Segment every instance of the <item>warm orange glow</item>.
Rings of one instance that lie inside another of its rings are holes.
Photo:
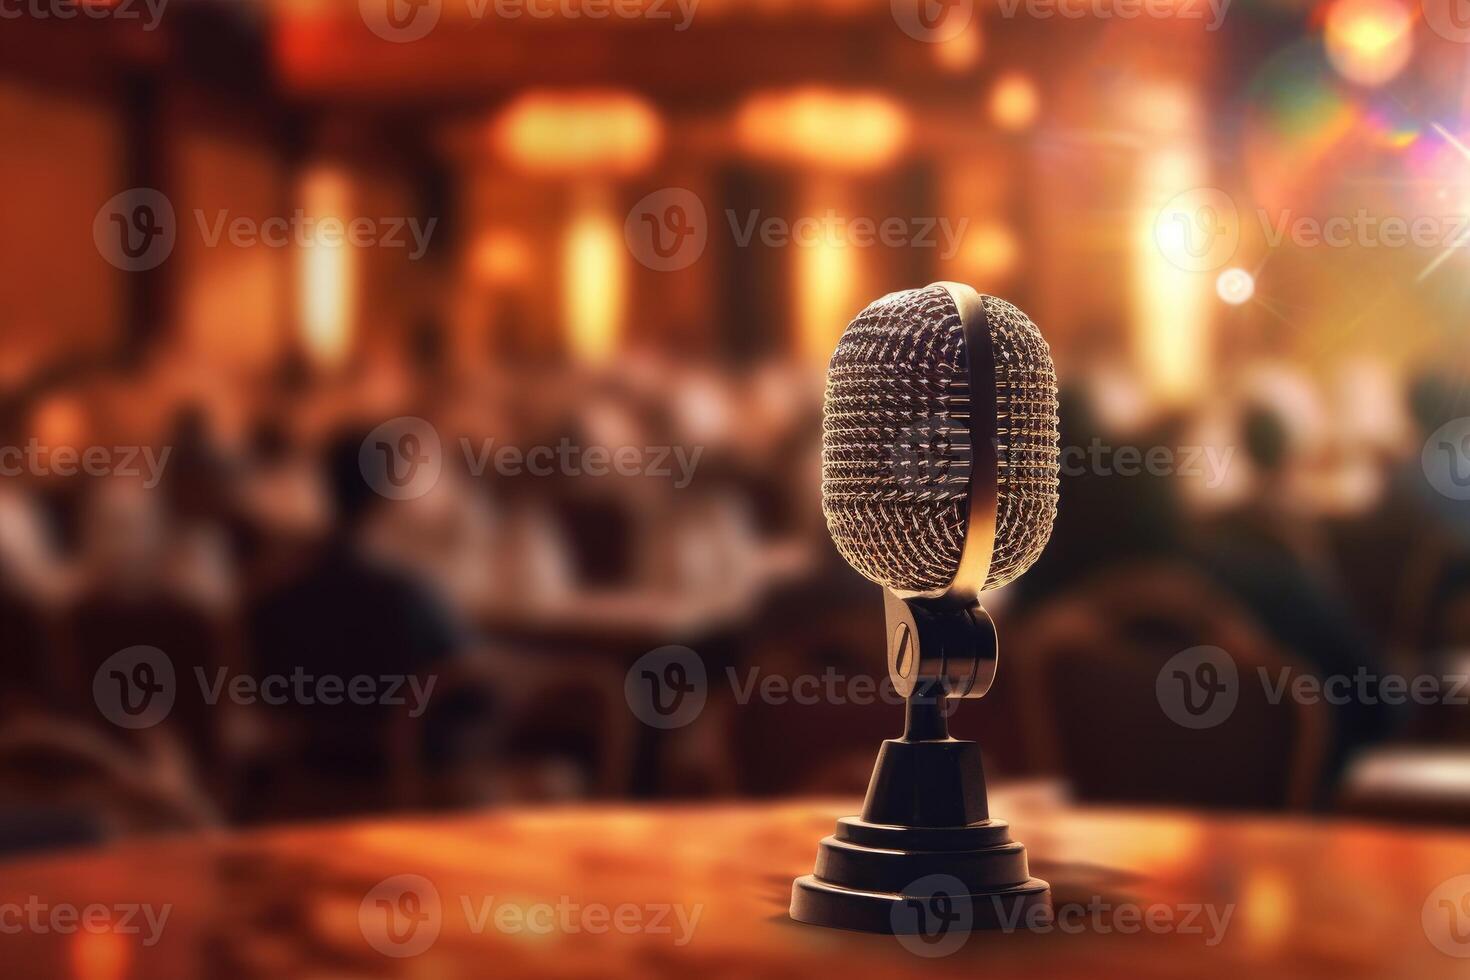
[[[32,358],[28,350],[22,350],[16,345],[0,345],[0,385],[13,386],[32,368]],[[42,332],[32,324],[25,324],[16,332],[18,336],[28,337]]]
[[[71,935],[69,943],[69,956],[72,976],[79,980],[123,980],[130,972],[132,956],[129,940],[113,931],[93,932],[83,930]]]
[[[847,323],[870,297],[861,296],[859,249],[829,229],[815,242],[792,248],[795,267],[796,322],[799,352],[805,361],[813,365],[825,365]],[[808,194],[807,214],[819,215],[829,208],[845,211],[844,203],[831,187],[823,187]]]
[[[1033,81],[1027,76],[1017,73],[1008,73],[997,80],[990,93],[990,112],[993,122],[1000,128],[1013,131],[1028,128],[1035,120],[1039,112],[1040,97]]]
[[[626,252],[623,246],[620,224],[602,202],[583,207],[574,217],[567,231],[564,248],[562,290],[568,344],[575,359],[591,363],[604,363],[616,350],[623,324],[627,283]]]
[[[873,93],[852,93],[806,87],[797,91],[759,94],[748,98],[736,114],[737,139],[744,151],[758,158],[835,170],[870,171],[889,165],[905,149],[911,124],[903,108],[885,96]]]
[[[1330,61],[1343,77],[1366,86],[1379,86],[1396,76],[1409,61],[1412,51],[1411,27],[1413,18],[1409,10],[1396,0],[1337,0],[1326,14],[1325,43]]]
[[[1199,104],[1187,89],[1171,85],[1149,85],[1135,88],[1127,92],[1127,113],[1138,128],[1150,137],[1158,136],[1176,138],[1180,133],[1195,131],[1201,124]]]
[[[934,55],[937,63],[946,71],[959,72],[974,67],[979,61],[983,50],[982,37],[979,27],[979,20],[971,21],[967,29],[952,37],[933,45]]]
[[[628,175],[639,173],[650,165],[663,144],[663,125],[655,109],[638,96],[619,92],[559,93],[531,92],[516,99],[496,118],[492,131],[495,148],[512,164],[530,172],[561,175],[590,173]]]
[[[823,364],[830,358],[831,352],[848,321],[857,311],[852,302],[853,284],[857,277],[856,258],[852,247],[839,242],[826,241],[820,244],[797,249],[798,307],[797,313],[801,346],[805,357],[813,364]]]
[[[303,343],[309,354],[320,363],[330,365],[339,364],[350,350],[355,316],[355,257],[351,247],[345,240],[336,239],[328,241],[309,241],[299,246],[300,316]],[[331,217],[344,222],[351,218],[349,181],[342,172],[328,168],[320,168],[308,172],[301,181],[300,197],[305,215],[316,221]]]
[[[531,258],[527,244],[521,236],[509,230],[493,230],[483,235],[474,248],[471,260],[473,273],[477,280],[486,285],[501,286],[524,281],[530,272]]]
[[[958,256],[958,260],[968,278],[990,281],[1005,277],[1014,270],[1019,254],[1019,246],[1014,234],[1008,226],[998,222],[990,222],[974,226],[966,235]]]
[[[88,422],[86,410],[75,398],[64,395],[57,395],[44,400],[36,409],[33,416],[33,433],[41,444],[50,447],[79,446],[84,444],[87,438]]]
[[[1157,238],[1159,205],[1208,182],[1204,154],[1192,141],[1176,140],[1173,146],[1162,146],[1142,159],[1137,171],[1140,206],[1133,234],[1133,329],[1135,352],[1149,391],[1167,404],[1182,401],[1204,389],[1210,355],[1212,277],[1173,259]]]
[[[1291,880],[1284,872],[1263,867],[1253,870],[1243,883],[1240,905],[1247,943],[1257,952],[1271,952],[1279,948],[1292,934],[1295,900]]]

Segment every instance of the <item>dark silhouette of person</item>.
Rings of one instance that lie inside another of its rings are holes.
[[[1340,676],[1353,680],[1361,671],[1381,679],[1385,666],[1367,639],[1369,634],[1347,601],[1313,525],[1304,515],[1277,507],[1292,450],[1290,433],[1282,419],[1271,408],[1248,405],[1242,421],[1243,450],[1262,481],[1249,502],[1224,516],[1205,537],[1198,557],[1208,572],[1243,605],[1284,650],[1321,680]],[[1399,712],[1379,699],[1363,699],[1353,696],[1332,704],[1332,740],[1325,769],[1327,788],[1339,777],[1343,766],[1355,751],[1384,738],[1401,719]]]
[[[411,678],[425,691],[466,650],[468,637],[439,597],[413,575],[369,553],[361,544],[361,530],[377,509],[392,504],[369,486],[358,460],[365,433],[350,433],[333,440],[326,454],[326,475],[339,522],[321,550],[300,575],[255,601],[249,615],[250,648],[255,670],[264,675],[336,677],[348,686],[359,675],[374,679],[372,691],[398,703],[320,703],[306,703],[293,692],[279,714],[291,723],[297,740],[292,757],[275,762],[322,786],[348,783],[334,799],[318,790],[310,807],[377,809],[411,801],[401,798],[423,767],[423,724],[410,714],[417,707]]]

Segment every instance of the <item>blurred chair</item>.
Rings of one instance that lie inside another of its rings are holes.
[[[9,721],[0,731],[0,853],[91,843],[121,835],[207,828],[218,823],[217,813],[194,782],[181,746],[160,728],[125,746],[89,726],[61,719],[30,716]]]
[[[1397,598],[1396,669],[1408,675],[1428,674],[1442,677],[1463,672],[1470,649],[1470,556],[1461,544],[1445,536],[1421,535],[1417,547],[1408,549],[1406,562],[1398,571],[1400,578]],[[1461,745],[1470,744],[1470,723],[1460,705],[1441,703],[1415,705],[1402,736],[1409,741],[1431,741]]]
[[[884,699],[887,678],[884,619],[879,591],[874,587],[869,601],[852,603],[837,609],[807,608],[804,619],[774,619],[753,634],[765,643],[735,671],[744,704],[732,697],[728,710],[733,781],[740,792],[757,796],[799,794],[862,794],[866,789],[874,761],[875,738],[896,738],[903,730],[904,708],[891,688]],[[782,680],[780,703],[762,695],[761,680],[776,676]],[[837,675],[838,698],[827,697],[823,676],[829,669]],[[815,699],[810,684],[793,690],[792,684],[802,677],[816,678]],[[855,678],[869,678],[873,683],[852,691]]]
[[[43,704],[52,698],[56,681],[49,673],[49,666],[55,663],[54,631],[49,617],[38,602],[7,585],[0,576],[0,667],[5,678],[4,690],[0,690],[0,705],[6,713]]]
[[[88,719],[98,718],[91,685],[98,668],[113,655],[134,645],[159,648],[173,665],[178,696],[165,724],[177,730],[207,771],[219,772],[218,710],[204,699],[199,678],[213,679],[216,670],[225,665],[226,648],[233,624],[225,607],[212,608],[182,594],[169,577],[176,531],[154,494],[133,482],[114,480],[99,483],[87,497],[82,540],[81,583],[66,613],[63,633],[70,687],[68,700]],[[205,585],[195,568],[196,585]],[[179,576],[191,565],[181,562]]]
[[[336,707],[290,705],[253,709],[247,716],[261,737],[242,764],[246,771],[233,816],[249,823],[312,819],[414,808],[423,804],[423,720],[410,718],[406,711],[374,710],[350,704]],[[358,708],[360,714],[372,710],[372,721],[364,725],[345,710],[348,706]]]
[[[486,658],[484,676],[502,696],[497,750],[465,765],[483,773],[488,796],[541,798],[563,796],[621,797],[628,793],[637,720],[629,710],[624,693],[625,669],[621,662],[594,651],[580,654],[552,653],[527,648],[496,651]],[[507,765],[510,759],[520,760],[521,766]]]
[[[1418,659],[1442,650],[1470,648],[1470,550],[1445,536],[1421,535],[1416,547],[1407,550],[1407,563],[1400,569],[1399,590],[1397,598],[1398,624],[1396,635],[1406,646],[1409,656]]]
[[[226,664],[222,652],[230,629],[227,621],[186,601],[162,594],[128,597],[96,593],[79,600],[70,611],[67,624],[68,646],[76,674],[73,701],[81,701],[84,711],[96,715],[92,700],[93,677],[110,656],[132,646],[151,646],[163,651],[173,665],[177,696],[166,725],[178,729],[206,769],[222,764],[217,705],[207,703],[199,678],[217,684],[216,672]]]
[[[1039,607],[1018,635],[1016,646],[1026,653],[1006,659],[1005,669],[1015,671],[1026,696],[1024,718],[1043,767],[1065,776],[1078,799],[1259,809],[1307,807],[1319,790],[1329,725],[1326,706],[1301,704],[1286,696],[1273,705],[1256,671],[1263,667],[1272,678],[1290,665],[1222,595],[1188,569],[1159,564],[1124,566],[1080,587],[1073,595]],[[1155,685],[1162,666],[1177,653],[1203,645],[1222,647],[1237,664],[1239,699],[1232,713],[1214,728],[1190,729],[1172,722],[1159,703]]]
[[[0,706],[7,714],[52,702],[59,694],[63,679],[58,668],[58,621],[73,582],[69,567],[63,562],[36,500],[23,488],[0,486],[0,665],[6,681],[0,693]]]

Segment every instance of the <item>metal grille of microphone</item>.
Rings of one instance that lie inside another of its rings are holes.
[[[996,530],[991,560],[982,591],[1000,586],[1024,572],[1040,553],[1049,536],[1057,505],[1058,448],[1056,379],[1048,347],[1032,321],[1016,307],[992,296],[981,297],[994,360],[995,393],[972,393],[962,319],[951,294],[941,285],[887,295],[862,311],[845,330],[829,367],[823,421],[823,510],[833,539],[844,558],[869,580],[898,591],[929,592],[947,588],[954,580],[965,545],[973,458],[971,443],[971,411],[996,412],[997,460]]]

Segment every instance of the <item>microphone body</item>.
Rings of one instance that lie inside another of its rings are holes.
[[[927,683],[942,683],[951,697],[981,697],[989,690],[995,667],[994,630],[977,597],[1016,578],[1037,559],[1049,536],[1057,505],[1058,470],[1057,389],[1049,351],[1037,327],[1015,306],[958,283],[938,283],[922,289],[891,294],[870,305],[845,329],[829,368],[823,423],[823,511],[837,549],[856,570],[887,590],[890,677],[905,697]],[[975,623],[973,650],[956,641],[963,628],[939,631],[919,626],[956,617]],[[920,648],[901,657],[900,640]]]

